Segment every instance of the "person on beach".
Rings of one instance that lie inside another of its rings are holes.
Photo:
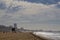
[[[15,28],[12,28],[12,32],[16,32]]]

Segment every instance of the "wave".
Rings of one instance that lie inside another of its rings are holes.
[[[56,40],[60,40],[60,33],[56,33],[48,32],[36,32],[32,33],[38,36],[41,36],[52,39]]]

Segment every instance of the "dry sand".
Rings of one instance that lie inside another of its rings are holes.
[[[16,32],[18,33],[10,32],[4,32],[6,33],[0,32],[0,40],[49,40],[46,38],[40,37],[33,34],[34,33],[24,32]]]

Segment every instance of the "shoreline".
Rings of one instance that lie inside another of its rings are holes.
[[[12,32],[8,32],[4,33],[0,32],[0,39],[3,40],[9,40],[7,39],[12,40],[50,40],[50,39],[42,37],[43,36],[38,36],[34,34],[31,32],[18,32],[16,33]]]

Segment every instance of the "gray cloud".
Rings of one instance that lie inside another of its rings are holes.
[[[60,2],[60,0],[23,0],[26,1],[34,3],[38,3],[47,4],[55,4],[59,2]],[[21,0],[17,0],[19,1]]]
[[[41,25],[41,28],[43,28],[44,29],[45,28],[46,29],[49,27],[50,28],[50,26],[53,28],[54,26],[57,27],[58,26],[58,29],[60,25],[59,24],[60,24],[60,9],[59,8],[57,8],[58,3],[57,4],[45,5],[45,4],[41,4],[41,3],[31,3],[31,2],[26,2],[26,1],[19,1],[19,2],[17,1],[10,0],[10,1],[9,0],[4,0],[4,3],[2,2],[2,4],[0,4],[0,5],[2,5],[2,6],[0,6],[0,24],[5,24],[5,25],[9,25],[13,23],[18,23],[19,26],[21,26],[21,27],[24,26],[25,28],[29,28],[32,27],[36,29],[36,28],[39,29]],[[2,9],[4,9],[2,10]],[[45,27],[44,26],[45,26]],[[47,27],[46,26],[47,26]],[[44,27],[44,28],[43,28]],[[45,27],[46,27],[46,28]]]

